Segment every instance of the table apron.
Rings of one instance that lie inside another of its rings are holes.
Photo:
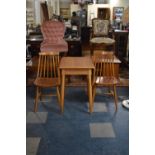
[[[91,75],[92,73],[92,69],[62,69],[61,73],[63,74],[61,75]]]

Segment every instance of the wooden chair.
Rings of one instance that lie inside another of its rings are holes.
[[[36,112],[38,108],[38,102],[39,98],[42,99],[41,97],[44,96],[56,96],[56,94],[42,94],[41,89],[43,88],[47,88],[56,87],[58,100],[60,106],[60,95],[59,91],[60,81],[59,74],[60,74],[58,69],[59,65],[59,53],[57,52],[41,52],[40,54],[39,52],[39,56],[38,67],[37,76],[34,82],[34,84],[36,87],[36,94],[34,108],[34,112]]]
[[[109,38],[109,20],[106,20],[98,18],[94,18],[93,20],[92,18],[92,30],[90,38],[90,45],[91,55],[95,54],[94,53],[94,49],[99,49],[103,50],[108,49],[106,50],[113,49],[111,50],[115,51],[115,40],[111,38]]]
[[[116,84],[120,81],[113,75],[115,75],[114,66],[114,53],[112,52],[101,52],[103,53],[99,53],[93,56],[93,60],[95,67],[94,77],[93,92],[93,101],[94,101],[96,93],[96,87],[102,86],[103,87],[107,87],[109,88],[109,92],[106,94],[113,95],[115,102],[115,111],[117,111],[117,99]],[[110,89],[113,88],[113,91]]]

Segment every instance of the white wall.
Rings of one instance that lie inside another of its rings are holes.
[[[76,4],[70,4],[70,14],[72,17],[72,12],[75,11],[75,12],[81,10],[81,9],[80,5]]]
[[[47,1],[51,1],[51,5],[53,9],[53,13],[59,15],[60,15],[60,1],[58,0],[49,0]]]
[[[111,6],[116,7],[122,7],[127,8],[129,5],[129,0],[110,0],[110,2],[109,2]]]
[[[40,24],[41,23],[41,19],[40,14],[41,14],[40,11],[40,0],[35,0],[35,21],[36,25]]]
[[[70,4],[72,3],[72,0],[60,0],[60,8],[70,8]]]

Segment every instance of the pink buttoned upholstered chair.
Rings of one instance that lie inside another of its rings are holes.
[[[40,46],[41,52],[51,52],[51,51],[67,53],[68,51],[68,45],[66,41],[64,40],[65,26],[63,22],[51,20],[52,21],[46,21],[41,25],[41,29],[43,36],[43,42],[41,44],[41,48]]]

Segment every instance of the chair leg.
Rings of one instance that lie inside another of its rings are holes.
[[[117,94],[116,89],[116,85],[113,86],[114,91],[114,95],[115,105],[115,110],[116,112],[118,108],[117,99]]]
[[[109,93],[111,93],[111,86],[109,86],[108,89]]]
[[[41,94],[41,88],[39,88],[39,91],[40,101],[42,101],[42,94],[41,96],[42,92]]]
[[[58,101],[60,108],[61,106],[60,99],[60,95],[59,86],[56,87],[57,93]]]
[[[36,90],[36,94],[34,106],[34,112],[37,112],[38,107],[38,103],[39,93],[39,87],[37,87]]]
[[[94,103],[96,92],[96,85],[94,85],[93,88],[92,92],[93,92],[92,96],[93,94],[93,105]]]

